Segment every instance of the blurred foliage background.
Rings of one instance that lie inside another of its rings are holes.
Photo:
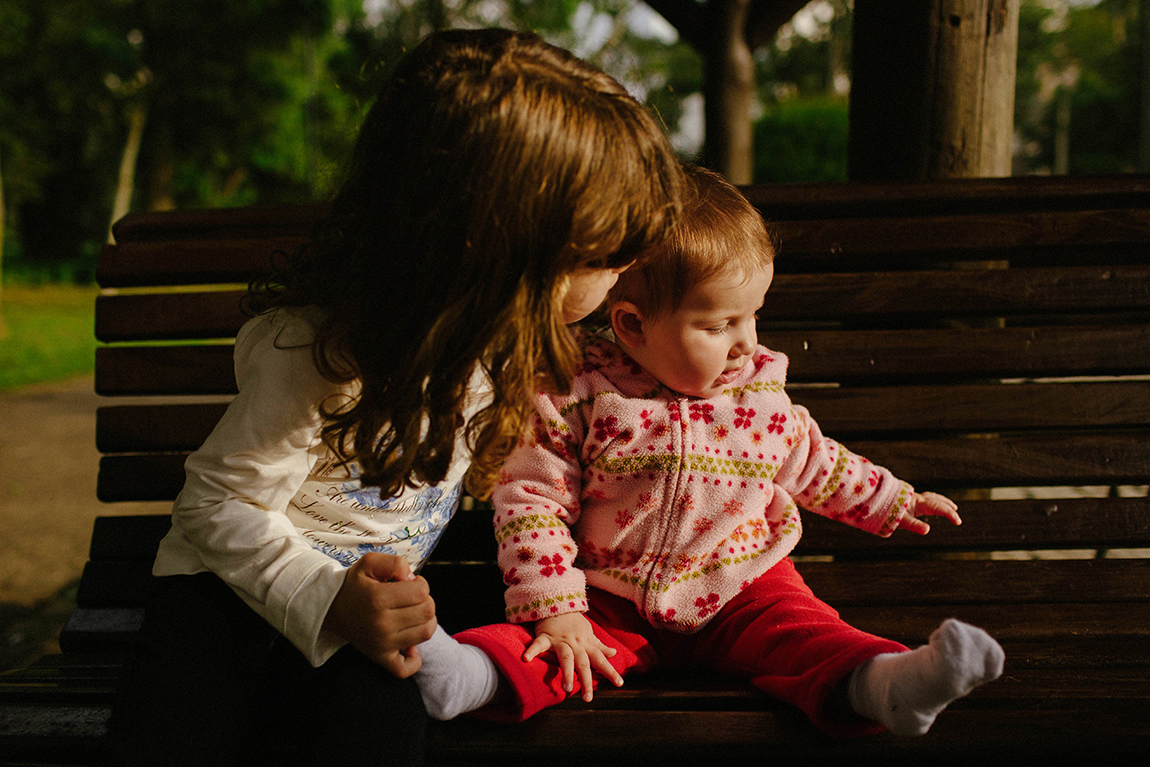
[[[637,0],[0,0],[0,269],[6,281],[91,283],[97,251],[108,238],[110,223],[127,211],[321,200],[336,182],[360,118],[381,81],[404,50],[434,28],[493,25],[532,30],[605,68],[660,114],[683,157],[696,158],[702,141],[701,59],[655,11]],[[1016,114],[1015,174],[1126,172],[1138,169],[1144,0],[1022,0]],[[755,182],[825,181],[845,179],[852,1],[816,0],[804,7],[770,44],[756,51]]]

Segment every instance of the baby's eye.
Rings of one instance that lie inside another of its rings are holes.
[[[707,328],[707,332],[713,334],[720,334],[725,332],[729,328],[729,324],[723,324],[723,325]]]

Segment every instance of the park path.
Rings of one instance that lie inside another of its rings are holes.
[[[54,627],[42,623],[62,620],[70,610],[70,586],[79,579],[87,556],[93,522],[97,515],[165,512],[168,504],[99,504],[95,496],[98,456],[95,444],[95,410],[101,399],[94,392],[92,375],[60,382],[35,385],[0,394],[0,630],[0,657],[0,668],[11,667],[13,657],[23,657],[47,642],[50,647]]]

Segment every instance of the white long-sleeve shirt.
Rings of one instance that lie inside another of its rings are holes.
[[[377,489],[360,485],[356,466],[334,469],[335,458],[320,438],[320,404],[356,397],[358,385],[339,386],[325,379],[314,366],[311,347],[317,310],[284,309],[249,320],[237,335],[234,360],[239,393],[206,441],[185,463],[186,483],[174,505],[172,529],[160,545],[153,571],[157,576],[214,572],[318,667],[346,642],[321,626],[349,566],[366,552],[376,551],[404,556],[415,571],[421,567],[456,510],[470,456],[461,438],[457,441],[452,464],[442,484],[405,489],[394,498],[381,498]],[[485,379],[477,371],[466,416],[472,415],[486,396]]]

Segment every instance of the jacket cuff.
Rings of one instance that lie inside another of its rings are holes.
[[[313,667],[320,666],[347,643],[343,638],[323,629],[323,623],[331,604],[342,585],[346,571],[340,564],[324,556],[321,562],[308,557],[298,557],[281,572],[273,583],[267,596],[266,611],[268,621],[301,651]]]

